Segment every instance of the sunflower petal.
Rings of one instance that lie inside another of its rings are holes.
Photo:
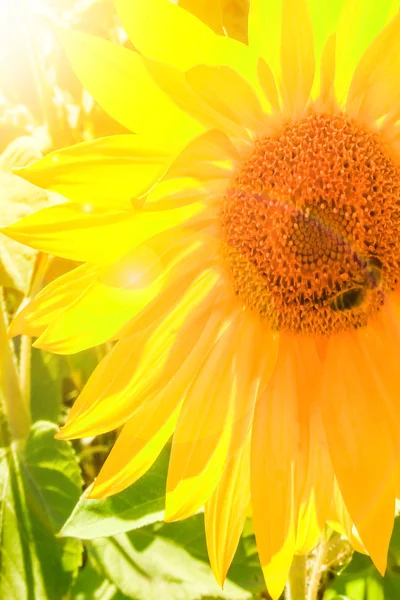
[[[292,118],[302,114],[309,100],[314,78],[315,63],[314,54],[313,29],[311,20],[308,12],[306,0],[283,0],[282,11],[282,19],[281,64],[284,105]]]
[[[216,489],[205,505],[205,524],[208,553],[212,569],[217,582],[222,586],[237,547],[250,507],[250,448],[251,436],[249,431],[247,439],[238,452],[232,456],[227,464]]]
[[[172,313],[160,324],[149,331],[145,330],[122,338],[93,373],[86,386],[70,411],[66,425],[57,436],[62,439],[95,435],[118,427],[128,419],[142,403],[144,398],[150,399],[179,369],[182,355],[177,356],[178,350],[187,355],[197,340],[196,333],[201,331],[208,321],[210,306],[215,300],[215,275],[208,273],[196,281]],[[193,313],[185,324],[186,319],[194,309]]]
[[[111,43],[105,40],[85,33],[64,29],[59,29],[59,36],[73,69],[84,86],[106,112],[134,133],[154,134],[161,140],[166,140],[172,146],[178,146],[201,131],[201,126],[182,112],[176,106],[151,78],[144,64],[142,57],[137,53]]]
[[[218,582],[222,585],[236,549],[250,506],[250,444],[255,402],[260,394],[265,390],[275,366],[279,338],[266,327],[260,327],[259,318],[250,313],[242,316],[242,326],[235,343],[235,351],[233,359],[233,367],[235,372],[233,424],[229,453],[230,459],[215,491],[207,503],[205,509],[205,519],[208,550],[213,571]]]
[[[181,364],[181,355],[186,357],[176,374],[170,368],[163,382],[158,381],[158,387],[160,391],[156,394],[143,394],[136,401],[136,410],[125,426],[101,471],[91,492],[91,497],[99,497],[106,494],[115,493],[134,483],[151,465],[156,458],[175,428],[183,398],[187,389],[196,375],[200,364],[205,354],[214,342],[219,328],[219,322],[214,318],[207,322],[203,320],[191,321],[190,327],[184,328],[182,339],[186,337],[190,344],[184,350],[180,344],[177,353]],[[190,338],[186,335],[186,331],[190,331]]]
[[[295,552],[302,555],[307,554],[312,551],[317,544],[322,532],[321,528],[319,524],[315,498],[313,494],[311,494],[306,502],[302,503],[300,507],[299,512],[296,534],[296,541]]]
[[[375,39],[368,48],[358,64],[352,80],[347,103],[347,109],[350,115],[357,117],[369,123],[377,120],[388,113],[394,111],[400,114],[400,90],[397,84],[400,73],[400,57],[397,51],[397,45],[400,34],[400,15],[398,14]]]
[[[367,368],[362,359],[362,344],[355,333],[335,336],[330,339],[326,361],[326,372],[323,379],[324,384],[323,395],[324,399],[323,410],[324,425],[334,469],[345,503],[363,542],[379,571],[383,574],[386,567],[387,552],[393,526],[394,514],[396,455],[390,419],[382,402],[377,403],[376,398],[382,397],[382,385],[374,369]]]
[[[273,600],[278,600],[281,596],[287,581],[295,550],[295,531],[293,522],[290,522],[288,526],[287,534],[280,550],[276,552],[269,563],[263,567],[263,572],[268,592]]]
[[[197,15],[200,19],[211,27],[216,33],[224,35],[237,39],[246,43],[247,39],[247,18],[248,4],[247,0],[244,2],[238,3],[231,0],[220,0],[216,3],[215,0],[203,0],[200,2],[197,0],[179,0],[179,5]]]
[[[315,57],[316,67],[313,88],[311,94],[313,98],[317,98],[323,89],[323,78],[326,73],[326,64],[324,67],[324,59],[326,63],[327,54],[328,52],[330,62],[334,65],[335,59],[335,55],[333,55],[333,60],[330,60],[330,47],[328,50],[326,46],[330,46],[335,43],[328,40],[335,40],[335,35],[340,16],[345,0],[336,0],[333,2],[330,0],[307,0],[307,3],[313,27]]]
[[[279,96],[274,77],[270,68],[263,58],[260,58],[257,65],[257,69],[259,81],[264,94],[267,99],[273,110],[279,113],[281,109]]]
[[[262,109],[258,100],[250,85],[239,75],[229,67],[218,66],[200,65],[192,68],[186,74],[186,78],[190,86],[198,96],[220,114],[230,121],[243,128],[242,137],[246,137],[246,128],[258,132],[262,131],[266,116]],[[229,95],[226,94],[229,89]]]
[[[115,0],[116,5],[121,21],[133,44],[144,56],[172,66],[184,71],[196,65],[206,64],[230,66],[247,79],[255,76],[253,56],[245,45],[225,36],[219,36],[192,14],[186,10],[167,0],[147,0],[143,2],[139,0]]]
[[[249,46],[257,55],[262,57],[270,68],[278,84],[281,82],[281,66],[280,62],[281,50],[282,10],[282,0],[251,0],[249,12]]]
[[[137,314],[155,298],[162,286],[163,265],[159,255],[150,248],[142,246],[107,268],[98,269],[94,281],[56,318],[48,313],[50,324],[33,346],[53,352],[63,354],[74,353],[110,340],[133,316]]]
[[[136,0],[115,0],[117,11],[123,26],[135,47],[143,54],[148,57],[185,70],[196,64],[201,64],[210,59],[211,50],[215,52],[217,36],[209,27],[188,11],[166,0],[150,0],[143,2]]]
[[[165,178],[178,177],[193,177],[201,181],[207,182],[210,178],[213,179],[219,178],[224,179],[232,176],[234,167],[237,166],[240,156],[237,150],[230,139],[222,131],[216,130],[210,130],[201,134],[189,142],[187,145],[177,157],[165,173]]]
[[[239,126],[226,116],[219,111],[216,106],[205,101],[189,84],[187,74],[171,66],[155,62],[148,59],[144,59],[148,70],[152,77],[171,99],[184,111],[195,119],[206,129],[218,129],[224,132],[229,137],[241,139],[243,136],[243,128]],[[189,74],[194,69],[201,67],[197,66],[189,70]],[[216,69],[219,67],[209,67]]]
[[[303,436],[308,427],[309,411],[307,404],[314,395],[319,369],[319,360],[315,345],[313,341],[282,333],[280,337],[278,360],[269,385],[257,403],[253,423],[251,470],[251,491],[254,526],[259,554],[269,592],[274,598],[278,598],[284,587],[296,545],[296,532],[301,494],[304,488],[301,480],[297,483],[299,456]]]
[[[334,97],[335,68],[336,46],[336,35],[331,35],[326,42],[321,56],[320,75],[320,95],[322,102],[325,107],[333,107],[335,102]]]
[[[53,152],[28,167],[15,171],[19,176],[42,188],[52,190],[66,197],[71,201],[114,210],[132,210],[132,198],[144,193],[171,160],[171,150],[156,139],[137,135],[118,135],[79,144]]]
[[[295,379],[288,355],[284,360],[280,352],[275,372],[266,391],[258,400],[255,411],[252,438],[251,475],[251,492],[253,520],[259,555],[270,594],[276,599],[282,593],[287,577],[294,550],[294,534],[293,515],[294,507],[293,470],[292,466],[298,441],[296,394],[293,388]]]
[[[343,105],[346,100],[352,77],[358,63],[370,44],[386,24],[393,0],[345,0],[338,26],[336,46],[336,68],[335,85],[336,97],[339,103]]]
[[[50,322],[59,318],[70,304],[90,287],[95,279],[96,275],[95,268],[87,265],[82,265],[61,276],[47,286],[17,314],[11,323],[9,330],[9,335],[14,336],[23,334],[35,337],[41,335]]]
[[[234,387],[234,404],[233,423],[230,452],[235,455],[242,447],[252,426],[256,401],[268,386],[276,365],[279,345],[279,337],[267,326],[260,326],[258,315],[250,313],[245,313],[241,330],[237,338],[234,359],[235,380]]]
[[[151,403],[151,407],[143,404],[127,422],[124,426],[118,438],[97,477],[89,495],[90,498],[99,498],[118,493],[137,481],[153,464],[172,434],[179,414],[179,404],[171,400],[175,398],[162,395],[161,401]]]
[[[220,325],[223,329],[200,368],[199,373],[186,395],[174,434],[167,483],[166,508],[166,519],[170,521],[185,518],[194,514],[203,506],[215,488],[222,474],[229,447],[232,423],[233,408],[231,387],[233,344],[238,329],[238,316],[234,314],[225,320],[221,317]]]
[[[157,212],[115,212],[92,209],[83,205],[66,203],[41,210],[2,230],[8,236],[20,242],[45,252],[68,259],[99,264],[108,264],[114,262],[140,244],[161,232],[177,226],[201,210],[201,204],[191,204],[180,208]]]

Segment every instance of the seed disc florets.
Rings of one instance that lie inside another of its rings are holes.
[[[384,303],[385,295],[396,287],[399,277],[400,253],[400,170],[377,133],[365,131],[353,122],[341,115],[330,116],[313,114],[303,120],[287,124],[277,136],[259,139],[242,165],[226,194],[222,205],[221,222],[228,260],[235,290],[248,308],[255,310],[276,329],[322,335],[366,325],[368,320]]]

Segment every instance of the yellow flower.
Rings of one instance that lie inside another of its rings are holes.
[[[35,346],[66,354],[113,339],[116,344],[94,373],[72,410],[60,438],[92,436],[124,425],[121,434],[94,484],[92,498],[116,493],[135,481],[148,469],[173,433],[166,499],[167,520],[187,518],[204,506],[210,560],[218,582],[224,580],[250,507],[262,566],[271,595],[277,599],[284,585],[293,555],[313,548],[326,522],[338,522],[356,547],[369,553],[380,571],[384,573],[398,485],[400,374],[397,363],[400,344],[400,84],[400,16],[393,0],[251,0],[247,45],[218,35],[186,10],[164,0],[115,0],[119,14],[137,53],[80,32],[61,31],[61,39],[77,76],[105,110],[137,135],[122,135],[86,143],[51,154],[20,173],[32,182],[67,196],[68,203],[37,212],[5,230],[11,237],[45,252],[85,263],[47,286],[17,318],[11,330],[39,336]]]

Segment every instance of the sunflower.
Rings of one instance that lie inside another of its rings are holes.
[[[166,520],[186,519],[204,506],[208,552],[217,581],[223,583],[248,514],[252,515],[260,558],[270,594],[277,599],[284,586],[293,556],[313,549],[326,522],[336,523],[358,549],[368,553],[383,574],[398,492],[400,301],[400,68],[398,3],[391,0],[251,0],[249,12],[248,45],[217,34],[189,12],[165,0],[116,0],[117,11],[135,49],[129,50],[81,32],[61,30],[59,35],[73,68],[85,87],[108,113],[135,134],[108,137],[54,152],[19,173],[34,184],[62,193],[69,202],[36,212],[4,230],[11,237],[44,252],[83,263],[47,286],[17,317],[10,332],[38,336],[35,346],[57,353],[72,353],[111,340],[113,344],[71,410],[59,439],[93,436],[122,426],[121,433],[90,491],[92,499],[116,493],[130,485],[148,470],[172,435],[172,445],[166,492]]]

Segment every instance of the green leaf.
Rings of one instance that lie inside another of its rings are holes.
[[[384,578],[380,575],[369,557],[355,552],[351,561],[347,567],[330,583],[323,597],[323,600],[337,600],[337,597],[345,597],[351,600],[398,600],[400,597],[400,517],[396,518],[389,551],[387,571]]]
[[[128,600],[128,596],[121,593],[116,586],[107,579],[104,576],[99,570],[94,567],[93,562],[95,561],[89,559],[86,564],[79,572],[78,576],[73,585],[70,592],[70,597],[74,600]]]
[[[266,589],[257,554],[253,535],[249,535],[241,540],[229,574],[229,580],[223,590],[218,587],[210,570],[205,538],[203,516],[199,515],[178,523],[166,524],[162,522],[165,497],[166,476],[169,458],[169,450],[165,449],[151,470],[135,484],[123,492],[105,500],[90,500],[82,497],[60,534],[88,540],[89,556],[101,566],[105,578],[113,582],[122,593],[136,600],[155,600],[161,598],[185,600],[196,600],[205,596],[213,598],[245,599]]]
[[[194,558],[208,565],[209,561],[205,537],[203,515],[197,515],[184,521],[170,524],[158,524],[153,527],[153,531],[155,531],[157,536],[183,548]],[[265,583],[259,561],[254,535],[243,537],[239,544],[228,575],[229,579],[242,588],[253,593],[260,592],[265,589]]]
[[[251,597],[251,592],[230,580],[226,580],[223,591],[216,583],[207,560],[202,515],[198,515],[177,524],[158,524],[112,537],[93,540],[88,543],[89,554],[93,555],[103,569],[105,576],[111,581],[127,596],[136,600],[158,600],[163,597],[172,600],[199,600],[205,597],[232,600],[245,600]],[[265,587],[263,582],[257,590],[261,591]]]
[[[38,349],[32,348],[31,351],[31,417],[33,422],[40,420],[47,420],[55,423],[59,421],[62,399],[62,392],[63,380],[67,373],[66,357],[45,352]]]
[[[79,468],[70,443],[53,440],[57,428],[53,423],[38,422],[33,425],[25,447],[19,449],[16,444],[9,446],[3,443],[0,459],[1,502],[0,507],[0,597],[9,600],[54,599],[62,598],[70,586],[81,561],[82,546],[78,540],[57,538],[56,534],[72,510],[79,497],[81,485]]]
[[[120,493],[103,500],[89,500],[83,494],[73,512],[61,531],[61,535],[76,537],[82,539],[92,539],[105,536],[109,536],[132,530],[162,520],[164,513],[166,476],[169,458],[169,451],[165,450],[150,470],[135,484]]]

